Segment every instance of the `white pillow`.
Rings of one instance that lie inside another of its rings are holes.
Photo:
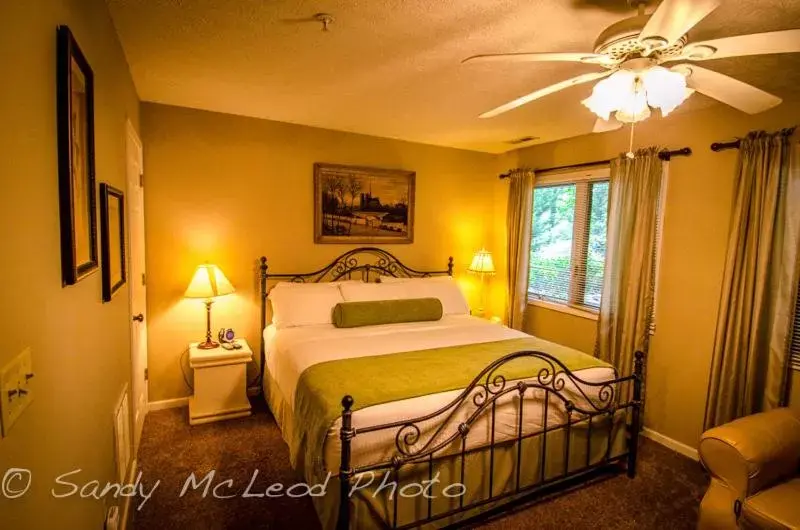
[[[346,301],[358,301],[415,298],[437,298],[441,301],[444,315],[470,314],[469,306],[458,284],[450,276],[441,276],[425,278],[406,278],[382,277],[380,284],[364,284],[360,286],[341,286],[342,293]]]
[[[393,300],[412,298],[406,285],[398,283],[393,284],[377,283],[348,283],[340,285],[340,290],[345,301],[349,302],[360,301]]]
[[[338,283],[315,283],[309,284],[286,282],[281,282],[274,287],[268,295],[273,311],[272,321],[278,329],[283,328],[332,323],[332,312],[335,305],[344,301]]]

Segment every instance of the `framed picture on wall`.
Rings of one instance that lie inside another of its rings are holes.
[[[102,298],[104,302],[110,301],[115,293],[126,283],[125,228],[125,215],[124,196],[123,192],[105,183],[100,183],[100,221],[101,243],[102,273]]]
[[[57,33],[57,111],[59,202],[61,242],[62,285],[73,285],[98,268],[97,243],[94,144],[93,72],[67,26],[58,26]]]
[[[317,163],[314,167],[314,238],[316,243],[336,243],[340,244],[359,243],[379,244],[412,243],[414,236],[414,206],[415,172],[408,171]]]

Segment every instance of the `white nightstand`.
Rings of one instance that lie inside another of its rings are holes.
[[[250,416],[251,408],[246,391],[246,366],[252,359],[252,351],[244,339],[234,339],[243,348],[230,351],[221,347],[208,350],[197,349],[197,343],[190,344],[190,365],[194,372],[194,395],[189,402],[189,410],[190,424],[194,425],[227,419]]]

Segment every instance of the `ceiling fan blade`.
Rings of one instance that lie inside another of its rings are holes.
[[[696,61],[721,58],[754,55],[785,53],[795,53],[800,52],[800,29],[779,31],[737,36],[693,43],[686,46],[682,52],[681,58]]]
[[[653,49],[659,49],[673,44],[721,4],[723,0],[664,0],[651,16],[639,36],[639,40]]]
[[[537,99],[570,87],[600,79],[611,75],[615,70],[609,70],[607,71],[583,74],[579,76],[548,86],[516,99],[510,102],[495,108],[480,115],[479,118],[491,118],[526,104]]]
[[[462,63],[505,62],[576,62],[592,64],[613,65],[619,62],[607,55],[591,53],[506,53],[504,54],[485,54],[472,56],[463,60]]]
[[[723,74],[695,65],[680,64],[671,69],[687,74],[687,85],[698,92],[729,105],[737,109],[750,114],[756,114],[770,109],[780,104],[783,100],[773,95],[753,86]]]
[[[612,131],[622,128],[624,124],[615,118],[610,116],[609,120],[603,120],[602,118],[598,118],[595,122],[592,132],[595,133],[600,133]]]

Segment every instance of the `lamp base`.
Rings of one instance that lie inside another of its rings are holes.
[[[206,322],[207,326],[206,335],[205,341],[198,344],[197,348],[204,350],[213,349],[219,347],[219,343],[212,340],[211,327],[211,308],[213,301],[209,299],[205,301],[206,309]]]

